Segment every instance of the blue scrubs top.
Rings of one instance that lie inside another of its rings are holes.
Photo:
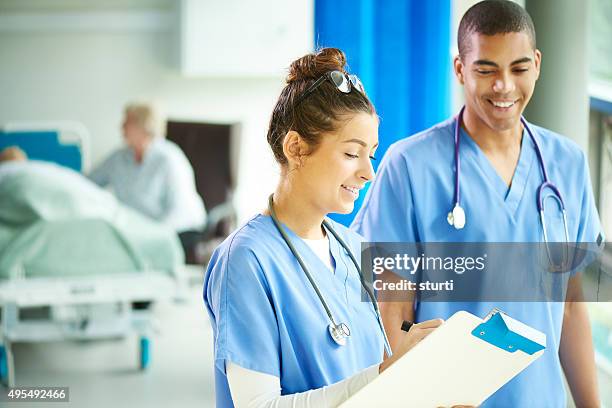
[[[454,205],[454,119],[450,119],[430,129],[395,143],[385,155],[376,177],[352,226],[358,232],[368,241],[407,242],[539,242],[543,240],[536,199],[536,190],[544,180],[531,137],[524,131],[520,155],[510,188],[504,182],[475,142],[467,133],[461,130],[460,145],[460,175],[461,203],[466,213],[466,226],[459,231],[447,223],[447,215]],[[511,316],[545,333],[547,337],[547,348],[543,356],[489,398],[482,407],[566,407],[566,399],[563,376],[558,355],[563,317],[564,303],[550,303],[490,302],[468,303],[421,302],[416,305],[416,320],[421,321],[438,317],[447,318],[459,310],[465,310],[484,318],[495,306]],[[549,178],[559,189],[566,205],[570,242],[596,242],[601,230],[593,196],[586,157],[573,141],[540,127],[530,125],[540,146]],[[555,202],[549,199],[545,208],[549,241],[565,242],[561,214]]]
[[[311,284],[269,216],[257,215],[227,238],[214,252],[208,267],[204,284],[204,299],[213,328],[214,340],[216,398],[218,407],[233,407],[225,369],[228,361],[248,369],[279,376],[282,395],[307,391],[335,383],[382,361],[383,355],[383,338],[372,304],[361,300],[361,287],[358,272],[347,253],[331,233],[328,234],[335,272],[331,272],[305,242],[285,226],[288,236],[306,264],[338,323],[343,322],[349,326],[351,334],[345,346],[337,346],[328,333],[329,319]],[[361,237],[338,223],[328,220],[334,229],[349,246],[359,263]]]

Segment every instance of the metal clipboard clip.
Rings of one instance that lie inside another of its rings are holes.
[[[485,318],[470,334],[496,347],[511,353],[520,350],[530,355],[546,348],[546,335],[512,318],[498,309],[493,309]]]

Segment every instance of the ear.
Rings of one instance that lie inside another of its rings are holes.
[[[465,67],[461,59],[460,55],[456,55],[453,62],[454,70],[456,76],[458,80],[461,85],[464,85],[464,71]]]
[[[298,132],[291,130],[286,133],[283,143],[283,152],[288,161],[290,167],[301,167],[303,157],[305,153],[305,143],[302,139]]]
[[[535,52],[534,59],[536,75],[536,80],[539,78],[541,65],[542,54],[540,50],[536,49]]]

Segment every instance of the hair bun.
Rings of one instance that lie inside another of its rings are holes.
[[[334,48],[323,48],[314,53],[308,54],[292,62],[289,68],[289,72],[286,81],[288,83],[299,81],[314,79],[319,77],[327,72],[335,70],[345,71],[346,59],[345,55],[340,49]]]

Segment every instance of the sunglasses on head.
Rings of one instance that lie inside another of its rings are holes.
[[[356,75],[350,75],[338,70],[334,70],[326,73],[312,84],[298,99],[295,104],[296,107],[311,94],[326,80],[331,81],[338,90],[343,93],[350,93],[353,87],[365,95],[365,91],[363,85],[360,80]]]

